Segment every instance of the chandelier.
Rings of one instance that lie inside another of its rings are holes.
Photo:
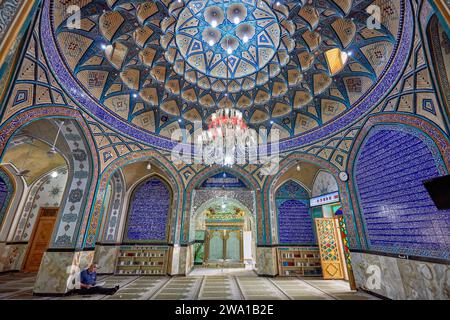
[[[231,108],[218,109],[212,116],[211,121],[208,127],[208,130],[202,133],[202,142],[206,144],[213,143],[216,139],[220,138],[225,139],[230,136],[235,136],[242,135],[246,134],[248,128],[247,124],[243,120],[242,112],[238,110]]]
[[[250,143],[255,140],[243,118],[242,112],[232,108],[224,108],[218,110],[212,115],[210,123],[207,130],[202,132],[199,138],[199,142],[203,144],[207,163],[211,164],[215,163],[220,165],[231,166],[238,162],[239,158],[245,155]]]

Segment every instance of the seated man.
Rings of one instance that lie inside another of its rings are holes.
[[[113,295],[119,290],[119,286],[112,288],[107,288],[100,286],[96,286],[97,270],[98,266],[95,264],[91,264],[88,268],[82,271],[80,275],[81,288],[79,291],[80,294],[98,294]]]

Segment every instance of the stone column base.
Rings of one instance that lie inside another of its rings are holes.
[[[120,246],[113,246],[97,245],[95,248],[94,262],[98,264],[99,267],[98,272],[100,274],[111,274],[115,273],[116,268],[116,264],[117,258],[120,252]]]
[[[94,254],[94,250],[90,251],[63,252],[53,251],[47,251],[44,255],[41,264],[34,287],[33,293],[41,295],[64,295],[72,289],[75,288],[71,284],[75,278],[76,274],[88,266],[93,262]]]
[[[0,272],[17,271],[21,271],[22,266],[26,255],[28,243],[14,244],[0,243]]]
[[[256,251],[257,261],[256,260],[257,266],[257,274],[263,276],[274,276],[278,275],[278,268],[277,261],[276,248],[264,247],[257,247]]]
[[[168,264],[172,267],[168,270],[169,274],[173,276],[177,275],[181,276],[182,275],[186,275],[186,265],[187,247],[183,247],[175,245],[172,249],[171,251],[172,255],[168,258],[171,259],[171,263]]]

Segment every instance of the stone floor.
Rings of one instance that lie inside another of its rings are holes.
[[[55,299],[98,300],[102,299],[158,300],[168,299],[173,300],[305,300],[313,299],[318,300],[369,300],[376,298],[363,292],[351,291],[345,281],[334,281],[314,279],[307,279],[292,277],[287,278],[281,277],[275,278],[257,277],[255,273],[246,270],[242,272],[221,273],[217,271],[215,273],[204,270],[204,276],[200,270],[186,277],[99,276],[98,282],[106,282],[105,286],[121,285],[121,289],[113,296],[96,295],[88,296],[73,295],[64,297],[40,297],[32,295],[32,289],[36,275],[15,273],[0,275],[0,299],[9,299],[16,300],[41,299],[48,300]]]

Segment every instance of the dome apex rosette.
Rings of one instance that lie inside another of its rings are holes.
[[[192,0],[187,2],[182,6],[178,3],[173,3],[169,11],[171,15],[163,23],[164,40],[162,44],[165,51],[166,60],[173,64],[175,72],[191,84],[198,85],[200,88],[218,93],[230,92],[235,93],[251,90],[258,86],[266,84],[270,79],[279,74],[279,70],[289,62],[289,54],[296,45],[282,22],[289,18],[280,11],[273,11],[269,1],[261,0],[232,0],[228,1],[206,0]]]

